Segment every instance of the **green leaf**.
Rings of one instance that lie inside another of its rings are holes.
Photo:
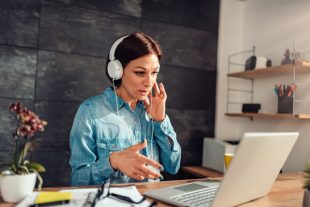
[[[44,166],[38,163],[30,161],[30,162],[26,164],[26,167],[30,170],[34,170],[38,172],[45,172],[46,170]]]
[[[17,174],[18,174],[16,166],[15,166],[13,163],[10,167],[13,172]]]
[[[24,165],[21,165],[17,167],[18,169],[18,174],[29,174],[29,172],[28,168]]]
[[[24,147],[21,151],[19,156],[18,165],[22,165],[21,164],[26,157],[29,150],[33,148],[35,144],[34,144],[33,140],[32,142],[27,142]]]

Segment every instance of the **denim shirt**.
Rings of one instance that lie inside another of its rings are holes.
[[[116,96],[118,104],[116,105],[115,94],[112,88],[107,88],[102,94],[89,98],[80,105],[74,120],[70,135],[70,147],[71,151],[70,164],[72,169],[71,178],[71,185],[77,186],[82,185],[93,185],[100,184],[109,179],[114,183],[140,182],[127,176],[120,171],[116,171],[111,167],[109,159],[110,153],[123,150],[131,146],[142,142],[147,138],[147,147],[141,150],[140,153],[162,164],[166,172],[174,174],[180,169],[181,149],[168,116],[161,122],[152,121],[147,115],[143,102],[139,101],[133,111],[120,97]],[[145,178],[143,182],[149,181]],[[118,105],[119,116],[117,112]]]

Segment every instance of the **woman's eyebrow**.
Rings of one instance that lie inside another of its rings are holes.
[[[144,70],[148,70],[146,68],[139,66],[134,67],[136,68],[143,69]]]
[[[148,69],[145,68],[141,66],[137,66],[134,68],[137,68],[142,69],[147,71]],[[157,67],[152,70],[158,70],[160,68],[158,67]]]

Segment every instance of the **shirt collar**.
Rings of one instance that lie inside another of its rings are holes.
[[[114,91],[112,87],[108,87],[104,92],[104,93],[107,98],[107,100],[111,105],[113,109],[114,110],[116,111],[117,109],[117,105],[119,110],[125,103],[117,94],[116,96],[117,104],[115,100],[115,95]]]

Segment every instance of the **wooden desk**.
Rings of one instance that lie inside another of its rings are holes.
[[[244,204],[240,205],[240,207],[292,207],[302,206],[303,193],[303,189],[302,187],[304,182],[303,173],[294,173],[292,174],[282,174],[278,177],[267,196],[258,199]],[[189,180],[184,180],[166,181],[158,183],[140,183],[136,184],[137,188],[141,194],[148,190],[174,185],[188,183],[197,180],[202,180],[200,179],[193,179]],[[9,204],[3,202],[2,198],[0,198],[0,207],[11,207],[15,205]],[[160,202],[159,201],[158,207],[167,207],[171,205]],[[66,188],[44,188],[44,190],[50,190],[54,191]]]
[[[213,178],[215,177],[219,177],[223,176],[223,173],[213,170],[200,166],[184,166],[183,168],[182,166],[182,171],[189,174],[194,175],[198,177],[204,178],[209,177]]]

